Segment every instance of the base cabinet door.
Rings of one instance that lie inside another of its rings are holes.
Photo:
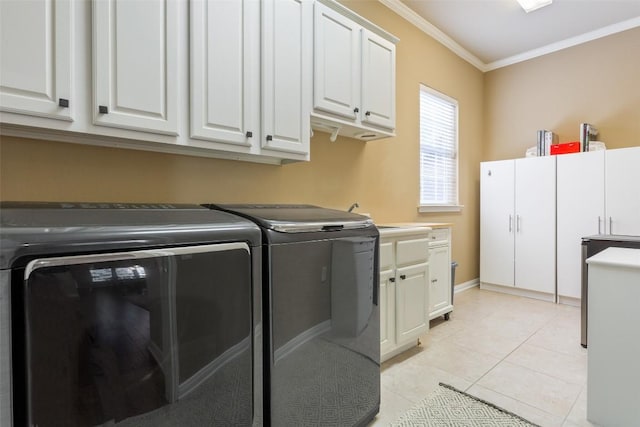
[[[69,121],[73,120],[72,111],[76,104],[72,91],[73,74],[72,69],[73,58],[72,51],[72,14],[74,6],[74,0],[48,0],[8,1],[2,0],[0,4],[0,50],[2,57],[0,64],[0,110],[9,112]]]
[[[452,307],[452,300],[450,280],[450,250],[448,246],[430,248],[429,253],[429,306],[430,320],[444,313],[451,311]]]
[[[395,342],[395,317],[396,313],[395,278],[394,272],[390,270],[380,272],[380,316],[381,322],[380,329],[381,353],[385,353],[393,349]]]
[[[397,334],[396,341],[399,346],[416,339],[421,334],[427,331],[429,326],[428,311],[428,288],[426,285],[428,277],[428,264],[425,263],[397,269],[396,278],[396,306]]]

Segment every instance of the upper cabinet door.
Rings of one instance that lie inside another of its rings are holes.
[[[262,14],[262,138],[262,148],[300,154],[308,154],[310,138],[310,109],[312,45],[311,31],[312,25],[312,4],[307,0],[264,0]]]
[[[201,139],[229,143],[242,146],[252,146],[251,141],[258,141],[260,137],[259,115],[260,101],[260,4],[254,0],[194,0],[190,3],[191,107],[191,137]]]
[[[173,135],[178,135],[177,110],[177,65],[178,13],[176,0],[141,1],[131,0],[93,0],[93,65],[94,87],[94,124]]]
[[[395,45],[370,31],[363,29],[362,46],[362,107],[361,116],[363,122],[391,129],[395,129]]]
[[[75,104],[71,84],[73,80],[72,65],[72,16],[73,0],[1,0],[0,5],[0,50],[2,57],[0,64],[0,110],[4,111],[71,121]]]
[[[314,6],[314,108],[350,119],[355,121],[360,115],[360,34],[362,30],[356,23],[322,4],[316,2]]]
[[[628,235],[640,235],[640,191],[638,191],[637,184],[640,180],[640,146],[622,149],[605,151],[605,170],[606,226],[609,234]]]

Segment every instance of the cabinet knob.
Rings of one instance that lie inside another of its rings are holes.
[[[372,112],[368,111],[365,113],[365,117],[366,115],[367,117],[371,115],[371,113]]]
[[[433,283],[437,282],[437,279],[432,279],[431,282]]]
[[[266,138],[267,141],[272,141],[273,139],[272,135],[267,135]]]
[[[359,108],[357,107],[353,109],[354,113],[358,113],[359,112]]]
[[[106,106],[100,105],[99,108],[99,113],[102,114],[108,114],[108,107]]]
[[[406,275],[402,275],[399,277],[403,280],[407,279],[406,278]]]
[[[251,131],[247,131],[246,133],[246,137],[249,138],[250,138],[254,135],[253,134]]]
[[[69,107],[69,99],[59,98],[59,100],[58,104],[60,107],[67,108]]]
[[[392,278],[389,278],[389,282],[394,283],[395,282],[395,278],[394,277],[390,277]]]

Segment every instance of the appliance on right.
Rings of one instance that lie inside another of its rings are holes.
[[[595,235],[582,238],[582,262],[581,285],[581,345],[587,349],[588,296],[588,292],[589,280],[587,259],[610,247],[633,248],[640,249],[640,236],[614,235]]]
[[[379,232],[370,218],[354,213],[308,205],[208,205],[252,220],[261,227],[263,239],[263,329],[264,420],[265,426],[366,426],[379,411],[380,397]]]

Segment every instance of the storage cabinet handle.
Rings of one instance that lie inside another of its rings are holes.
[[[392,284],[393,283],[396,281],[395,278],[396,277],[393,277],[389,278],[389,280]]]
[[[612,218],[610,215],[609,220],[609,234],[613,234],[612,229]]]
[[[516,215],[516,231],[519,232],[520,232],[520,215]]]
[[[371,115],[371,113],[372,112],[368,111],[365,113],[365,117],[366,115],[367,117]]]
[[[69,107],[69,99],[59,98],[59,100],[58,104],[60,107],[67,108]]]
[[[355,111],[353,112],[357,114],[359,112],[359,108],[357,107],[356,108],[355,107],[353,111]]]
[[[437,282],[437,279],[432,279],[431,282],[433,283]]]
[[[108,107],[106,106],[100,105],[99,108],[99,113],[102,114],[108,114]]]
[[[513,219],[511,213],[509,216],[509,231],[511,234],[512,230],[512,225]]]
[[[273,139],[272,135],[267,135],[266,138],[267,141],[272,141]]]
[[[248,138],[252,138],[253,134],[251,131],[247,131],[246,133],[246,137]]]
[[[406,275],[402,275],[399,277],[403,280],[407,279],[406,278]]]
[[[598,216],[598,234],[601,234],[601,218],[602,217]]]

